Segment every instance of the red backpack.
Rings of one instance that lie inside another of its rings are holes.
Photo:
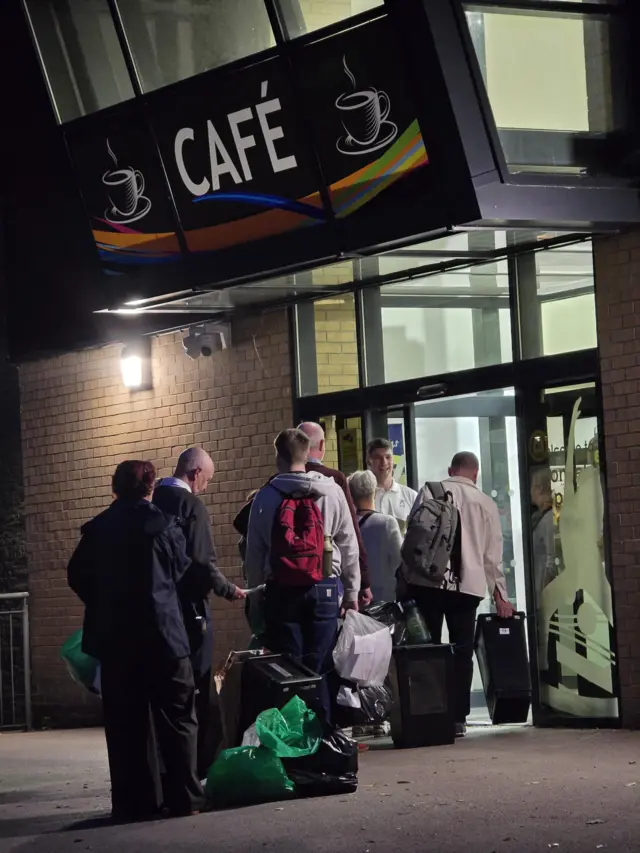
[[[310,497],[296,497],[282,493],[283,497],[275,517],[271,541],[271,557],[272,577],[275,583],[285,586],[309,586],[320,582],[323,578],[324,523],[322,515],[314,499]]]

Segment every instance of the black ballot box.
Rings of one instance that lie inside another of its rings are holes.
[[[453,646],[446,644],[426,644],[394,647],[389,675],[391,680],[394,698],[390,718],[392,740],[396,748],[408,748],[452,744],[455,740],[455,687]]]
[[[282,708],[294,696],[299,696],[311,710],[317,713],[321,713],[320,695],[321,676],[285,655],[267,655],[252,658],[245,663],[242,674],[242,691],[241,724],[238,734],[240,743],[247,728],[253,724],[260,713],[270,708]]]
[[[526,617],[524,613],[518,613],[509,619],[501,619],[491,613],[478,616],[475,639],[475,649],[490,717],[493,724],[522,723],[527,722],[531,701],[531,684],[526,642]]]

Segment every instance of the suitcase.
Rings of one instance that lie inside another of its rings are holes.
[[[525,633],[526,629],[526,617],[524,613],[517,613],[513,618],[505,620],[491,614],[483,614],[478,617],[475,638],[475,649],[490,717],[493,724],[522,723],[527,722],[531,701],[531,683]]]
[[[408,748],[450,744],[455,743],[455,687],[453,646],[446,644],[428,644],[424,645],[398,646],[394,649],[389,675],[391,680],[394,698],[390,719],[392,740],[396,748]]]
[[[255,721],[258,715],[263,711],[274,707],[280,709],[295,695],[303,699],[309,708],[321,715],[320,692],[321,676],[285,655],[263,655],[246,661],[242,674],[242,700],[241,723],[238,735],[239,741],[236,745],[241,743],[244,733]]]

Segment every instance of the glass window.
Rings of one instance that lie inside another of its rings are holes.
[[[133,89],[109,9],[107,0],[54,0],[44,3],[39,0],[27,0],[27,11],[44,68],[51,96],[60,122],[65,122],[116,104],[133,96]]]
[[[276,0],[287,37],[294,38],[334,24],[358,14],[383,6],[382,0]]]
[[[263,0],[154,0],[120,0],[119,8],[143,89],[150,91],[259,52],[272,46],[275,42]]]
[[[507,261],[497,261],[381,287],[380,298],[382,317],[382,345],[384,360],[384,382],[391,382],[508,362],[512,360],[511,329]]]
[[[522,356],[526,358],[558,354],[596,347],[597,339],[592,244],[589,240],[575,245],[518,256],[518,284]]]
[[[592,165],[599,152],[585,136],[608,133],[620,125],[620,117],[615,113],[610,70],[611,34],[610,20],[574,13],[554,14],[537,11],[524,12],[501,7],[483,8],[468,6],[467,18],[507,163],[512,171],[527,169],[580,171]]]
[[[353,294],[342,294],[335,297],[314,302],[314,317],[316,356],[317,390],[319,394],[357,388],[359,384],[358,359],[356,325],[355,299]]]
[[[606,568],[604,541],[604,488],[601,466],[595,388],[592,384],[576,388],[558,388],[542,391],[537,411],[528,425],[529,437],[528,443],[534,603],[537,624],[540,697],[543,715],[600,718],[616,718],[618,714],[615,681],[614,625],[611,587]]]

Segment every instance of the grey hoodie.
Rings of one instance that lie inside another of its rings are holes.
[[[271,574],[270,549],[272,532],[277,510],[283,499],[283,494],[314,497],[324,519],[325,533],[332,536],[333,546],[333,575],[342,578],[346,601],[356,601],[360,590],[359,550],[352,518],[344,493],[333,480],[315,472],[296,472],[279,475],[260,490],[253,501],[248,528],[245,567],[248,586],[252,588],[265,582]]]

